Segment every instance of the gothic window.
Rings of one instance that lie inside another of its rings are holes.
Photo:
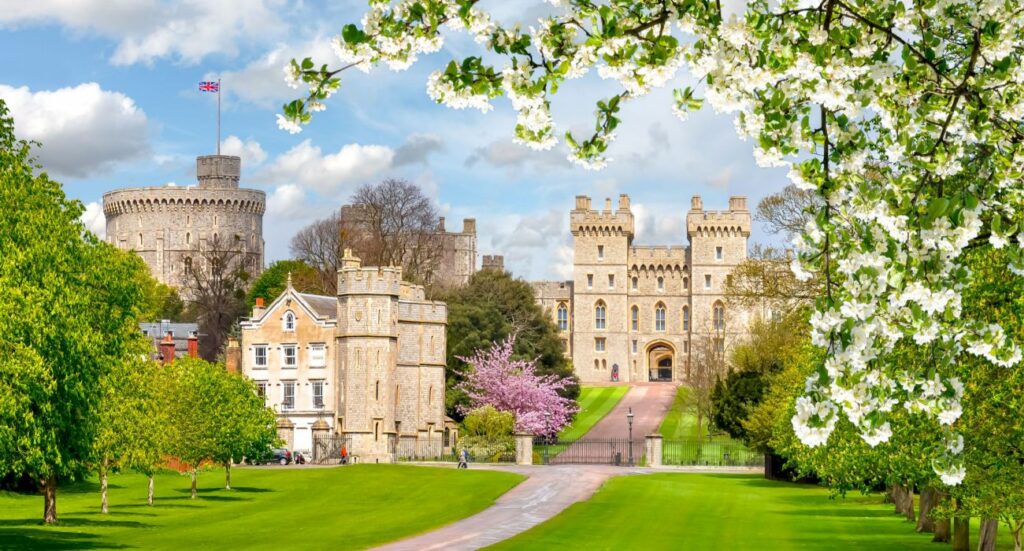
[[[634,276],[631,280],[631,286],[633,290],[639,289],[638,288],[638,278]]]
[[[599,301],[595,307],[595,329],[606,329],[606,306],[603,301]]]
[[[290,311],[285,313],[283,320],[283,329],[286,331],[294,331],[296,323],[295,320],[295,315]]]
[[[634,305],[631,309],[631,328],[634,332],[639,330],[639,310],[638,306]]]
[[[557,314],[557,318],[558,326],[560,331],[567,331],[568,327],[568,311],[566,305],[562,303],[558,305]]]
[[[684,292],[687,288],[688,290],[689,282],[688,278],[684,277],[683,279],[682,286]]]
[[[664,278],[660,276],[657,279],[657,289],[660,291],[664,291]]]
[[[184,270],[186,274],[190,274],[192,271],[192,261],[191,257],[185,257],[184,260]]]
[[[713,308],[713,325],[715,330],[720,331],[725,329],[724,305],[720,302],[716,302]]]
[[[665,307],[662,303],[658,303],[655,309],[655,331],[665,331],[666,318],[665,317]]]
[[[690,331],[690,312],[688,306],[684,306],[682,310],[682,321],[683,331]]]

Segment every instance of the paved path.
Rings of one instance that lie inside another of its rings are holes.
[[[512,466],[492,468],[526,474],[529,478],[499,498],[493,506],[479,513],[433,531],[378,548],[386,551],[473,550],[502,541],[522,532],[556,515],[570,505],[588,498],[610,477],[644,470],[609,466],[562,465],[558,466]],[[485,468],[475,464],[473,468]]]
[[[633,383],[630,389],[613,410],[592,427],[584,436],[589,439],[628,439],[627,413],[631,407],[634,415],[632,434],[635,439],[642,439],[647,435],[656,432],[675,398],[677,386],[671,383]]]

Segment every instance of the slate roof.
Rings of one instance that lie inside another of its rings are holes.
[[[318,316],[330,319],[336,319],[338,303],[336,297],[301,293],[297,293],[302,299],[305,302],[315,311]]]

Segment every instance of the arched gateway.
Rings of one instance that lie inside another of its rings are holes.
[[[646,352],[648,371],[648,380],[653,381],[673,381],[675,378],[674,373],[676,352],[673,345],[665,341],[655,341],[646,346]]]

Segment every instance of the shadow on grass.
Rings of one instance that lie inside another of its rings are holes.
[[[96,535],[92,534],[51,529],[45,527],[23,528],[14,529],[0,528],[0,550],[39,550],[58,549],[65,550],[126,548],[126,546],[99,539]]]
[[[832,517],[867,518],[886,518],[899,516],[890,512],[882,510],[867,510],[862,507],[856,506],[848,508],[822,507],[799,509],[791,509],[775,511],[775,513],[784,516]]]
[[[225,490],[228,492],[255,493],[264,493],[275,492],[276,490],[270,488],[250,487],[239,487],[233,486],[231,490]]]
[[[58,517],[58,527],[112,527],[135,528],[143,528],[151,526],[143,522],[128,520],[97,519],[73,517]],[[36,517],[31,518],[17,519],[0,519],[0,527],[22,527],[29,526],[44,527],[41,520]]]

